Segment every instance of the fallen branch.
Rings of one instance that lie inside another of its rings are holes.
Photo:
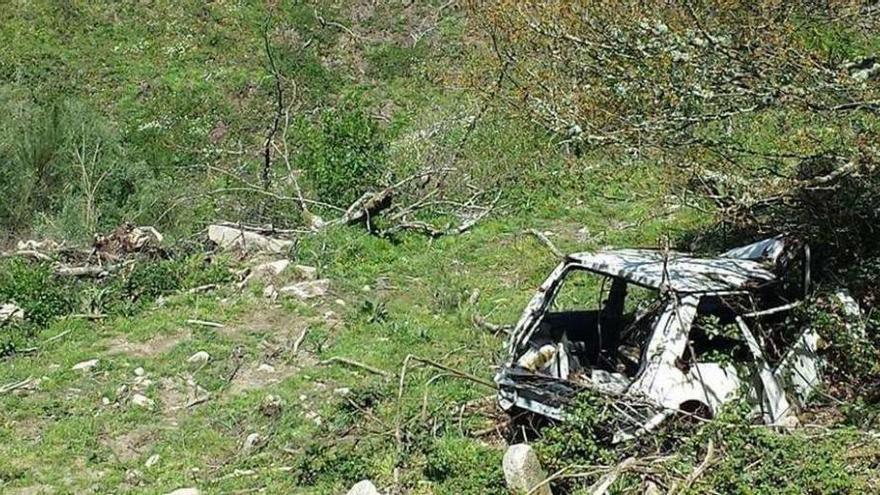
[[[604,475],[595,483],[589,488],[588,492],[592,495],[604,495],[621,474],[632,466],[636,459],[630,456],[616,466],[609,472]]]
[[[561,259],[565,258],[565,254],[543,233],[535,229],[527,229],[525,232],[534,236],[548,248],[556,257]]]
[[[185,323],[190,324],[201,326],[217,328],[224,328],[224,325],[216,322],[202,320],[192,319],[188,319]]]
[[[684,482],[683,491],[688,491],[691,485],[701,477],[714,459],[714,443],[710,438],[706,450],[706,455],[698,467],[688,475]],[[667,495],[673,495],[678,491],[677,486],[673,485]]]
[[[309,330],[309,326],[306,326],[297,338],[292,348],[292,353],[295,354],[297,353]]]
[[[345,357],[335,356],[319,362],[319,364],[324,365],[335,363],[342,363],[353,367],[362,369],[373,374],[379,375],[387,378],[393,376],[388,372]]]
[[[478,314],[474,314],[472,319],[474,325],[478,328],[484,329],[490,331],[494,334],[503,333],[510,335],[513,330],[513,325],[506,325],[496,324],[486,321],[482,316]]]
[[[29,377],[19,382],[14,382],[1,386],[0,387],[0,394],[4,394],[22,388],[26,387],[30,385],[35,381],[33,377]]]

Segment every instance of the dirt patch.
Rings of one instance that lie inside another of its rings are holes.
[[[17,436],[28,441],[37,442],[41,440],[43,430],[46,426],[46,422],[38,418],[26,418],[19,421],[14,421],[14,430]]]
[[[196,403],[201,399],[209,397],[208,392],[203,388],[197,384],[193,377],[164,377],[160,379],[157,387],[158,393],[159,403],[163,417],[173,426],[177,426],[179,417],[186,412],[189,406]]]
[[[278,361],[273,362],[263,361],[246,363],[236,374],[230,384],[229,389],[231,393],[239,393],[250,390],[262,388],[277,384],[299,372],[304,367],[315,365],[316,360],[300,352],[296,365]]]
[[[107,436],[101,440],[101,443],[112,451],[119,462],[126,463],[136,459],[149,450],[154,442],[153,432],[146,430],[135,430],[112,437]]]
[[[131,342],[124,336],[120,336],[113,339],[108,343],[108,354],[126,354],[135,357],[148,357],[158,355],[166,352],[170,350],[179,343],[190,338],[191,333],[184,330],[173,334],[156,336],[144,342]]]
[[[239,334],[260,333],[264,333],[283,334],[288,332],[297,324],[297,318],[278,306],[270,306],[257,311],[250,312],[242,320],[217,329],[217,333],[228,336],[234,336]]]

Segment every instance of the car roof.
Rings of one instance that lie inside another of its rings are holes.
[[[678,252],[642,249],[622,249],[592,253],[588,252],[574,253],[567,257],[568,261],[590,271],[622,279],[649,288],[659,290],[665,287],[675,292],[684,293],[695,293],[741,291],[751,289],[777,280],[775,274],[768,270],[758,261],[728,257],[702,258]]]

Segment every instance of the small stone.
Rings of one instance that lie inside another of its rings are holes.
[[[72,367],[72,370],[77,371],[84,371],[82,372],[90,371],[98,365],[99,361],[98,359],[94,359],[85,361],[78,363]]]
[[[275,372],[275,368],[271,365],[266,363],[261,363],[257,370],[266,373],[273,373]]]
[[[246,438],[243,444],[242,449],[242,453],[246,455],[254,451],[253,450],[260,445],[259,444],[262,439],[261,435],[258,433],[250,433]]]
[[[149,468],[155,465],[159,462],[160,458],[161,457],[157,454],[153,454],[155,455],[152,455],[146,460],[145,465],[146,468]]]
[[[505,480],[509,489],[516,493],[533,493],[537,495],[552,495],[549,485],[545,484],[536,490],[532,491],[535,487],[545,480],[547,476],[531,446],[527,444],[516,444],[509,447],[503,457],[502,464]]]
[[[278,292],[275,286],[271,284],[265,287],[262,294],[264,298],[271,299],[275,300],[274,299],[278,297]]]
[[[313,411],[307,411],[304,415],[306,419],[308,419],[314,422],[317,426],[321,426],[322,422],[322,420],[321,416],[317,413]]]
[[[0,306],[0,323],[4,322],[8,320],[16,320],[20,321],[24,319],[24,312],[22,308],[13,303],[6,303],[1,305]]]
[[[351,488],[346,495],[381,495],[373,483],[369,480],[362,480],[355,484]]]
[[[145,372],[145,370],[141,367],[139,367],[134,370],[134,374],[137,376],[144,376]]]
[[[340,388],[337,388],[333,390],[334,394],[341,396],[346,396],[350,394],[351,392],[350,388],[344,387]]]
[[[285,259],[274,261],[261,264],[253,268],[251,272],[253,278],[266,280],[278,276],[286,270],[290,266],[290,261]]]
[[[193,364],[203,364],[208,362],[211,356],[205,351],[198,351],[188,358],[186,362]]]
[[[304,300],[322,296],[329,290],[329,279],[320,279],[318,280],[301,282],[283,287],[278,292],[282,295],[289,295]]]
[[[372,289],[370,285],[364,285],[361,290],[363,291],[361,292],[370,292]]]
[[[154,407],[155,403],[153,400],[141,394],[134,394],[130,400],[132,404],[137,406],[146,408],[151,409]]]
[[[111,402],[109,398],[105,396],[101,399],[103,405],[108,406],[106,405],[110,405]]]
[[[310,266],[296,264],[294,268],[298,274],[302,279],[309,280],[317,280],[317,268]]]
[[[335,299],[334,303],[340,306],[346,306],[346,302],[342,299]]]
[[[180,488],[166,494],[167,495],[200,495],[201,492],[196,488]]]

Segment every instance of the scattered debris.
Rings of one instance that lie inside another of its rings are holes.
[[[85,361],[75,364],[71,369],[74,371],[81,371],[85,372],[90,371],[96,367],[99,363],[99,359],[93,359]]]
[[[531,445],[521,443],[510,446],[504,454],[502,462],[503,472],[507,486],[514,493],[525,493],[537,495],[553,495],[547,480],[547,475],[539,461]]]
[[[283,287],[277,291],[282,295],[289,295],[304,300],[322,296],[326,294],[329,289],[329,279],[317,279],[319,280],[305,281]]]
[[[8,321],[20,321],[24,320],[24,310],[15,304],[13,303],[7,303],[0,305],[0,325]]]
[[[164,238],[153,226],[143,226],[137,227],[126,223],[119,226],[108,235],[96,235],[93,244],[94,251],[100,254],[103,259],[115,259],[133,253],[154,250],[159,250]]]
[[[625,440],[652,430],[677,411],[709,418],[717,414],[722,405],[738,397],[744,385],[759,383],[749,395],[759,394],[755,409],[768,424],[790,426],[797,423],[797,405],[790,402],[785,392],[792,393],[801,405],[819,381],[818,337],[813,330],[784,329],[785,315],[800,302],[788,303],[782,287],[796,262],[807,263],[807,256],[800,257],[795,246],[778,237],[729,251],[717,258],[701,258],[665,250],[622,250],[567,255],[541,286],[512,333],[508,344],[509,360],[496,376],[502,409],[518,407],[559,420],[565,419],[565,408],[581,390],[591,390],[610,397],[620,404],[621,414],[615,425],[615,441]],[[590,285],[579,281],[577,273],[600,277],[599,294],[582,294]],[[597,311],[583,306],[594,301],[602,306]]]
[[[382,495],[375,486],[370,480],[362,480],[355,484],[351,488],[346,495]]]
[[[228,226],[215,224],[208,227],[208,238],[220,247],[224,249],[239,249],[245,251],[266,251],[274,253],[280,253],[293,245],[293,241],[289,240],[272,238],[264,235],[241,228],[237,228]]]

